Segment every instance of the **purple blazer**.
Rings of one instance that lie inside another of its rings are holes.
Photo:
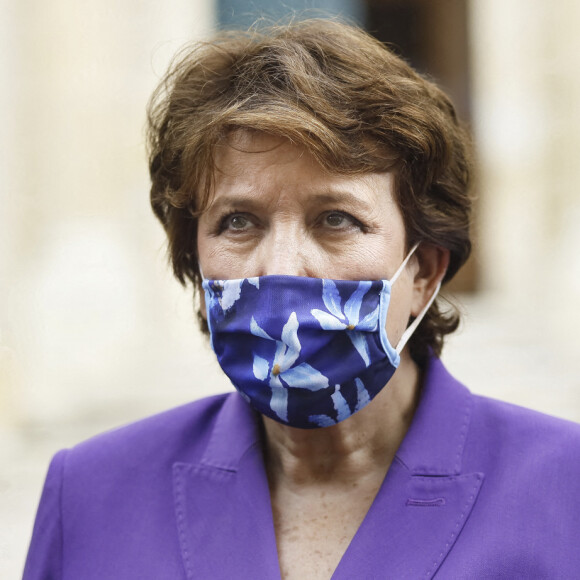
[[[24,580],[77,580],[280,579],[267,479],[261,450],[259,420],[237,393],[231,393],[198,401],[99,436],[56,455],[51,464],[40,503],[24,574]],[[438,359],[431,361],[417,413],[374,502],[333,575],[333,580],[386,579],[580,578],[580,426],[473,394],[451,377]]]

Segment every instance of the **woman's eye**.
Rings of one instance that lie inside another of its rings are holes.
[[[221,220],[220,229],[222,231],[228,230],[233,231],[244,231],[250,228],[254,225],[251,219],[243,214],[231,214],[226,216]]]
[[[243,229],[247,227],[249,223],[249,221],[246,217],[238,215],[234,216],[232,216],[230,220],[230,226],[234,229]]]
[[[362,224],[357,220],[353,217],[348,214],[340,212],[329,212],[324,216],[323,221],[324,225],[333,229],[347,229],[353,227],[357,228],[362,229]]]
[[[326,223],[331,226],[334,227],[338,227],[342,225],[344,225],[345,219],[346,219],[344,215],[336,213],[331,213],[333,214],[329,214],[326,218]]]

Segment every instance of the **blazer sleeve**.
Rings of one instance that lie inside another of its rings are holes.
[[[63,546],[62,531],[61,495],[64,466],[67,450],[62,450],[54,456],[49,467],[36,516],[33,532],[24,569],[23,580],[60,580],[62,576],[62,550]]]

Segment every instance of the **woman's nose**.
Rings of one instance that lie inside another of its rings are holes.
[[[260,275],[312,276],[312,255],[309,256],[308,245],[306,237],[303,233],[286,229],[276,232],[272,232],[262,240],[259,255],[259,263]]]

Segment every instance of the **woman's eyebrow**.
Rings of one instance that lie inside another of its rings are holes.
[[[347,191],[335,189],[322,190],[318,189],[308,194],[306,201],[309,206],[326,206],[337,204],[359,210],[364,211],[372,211],[373,205],[364,199]],[[237,208],[251,210],[261,208],[264,204],[264,200],[249,191],[215,197],[206,210],[212,213],[221,211],[225,208]]]
[[[206,211],[212,212],[219,211],[224,208],[230,208],[242,206],[246,209],[251,209],[259,207],[261,205],[258,198],[250,192],[247,193],[231,194],[223,196],[215,197],[209,204]]]
[[[330,189],[331,190],[320,192],[313,192],[311,196],[307,199],[314,205],[327,205],[338,204],[351,207],[365,211],[371,211],[374,206],[365,199],[346,191]]]

